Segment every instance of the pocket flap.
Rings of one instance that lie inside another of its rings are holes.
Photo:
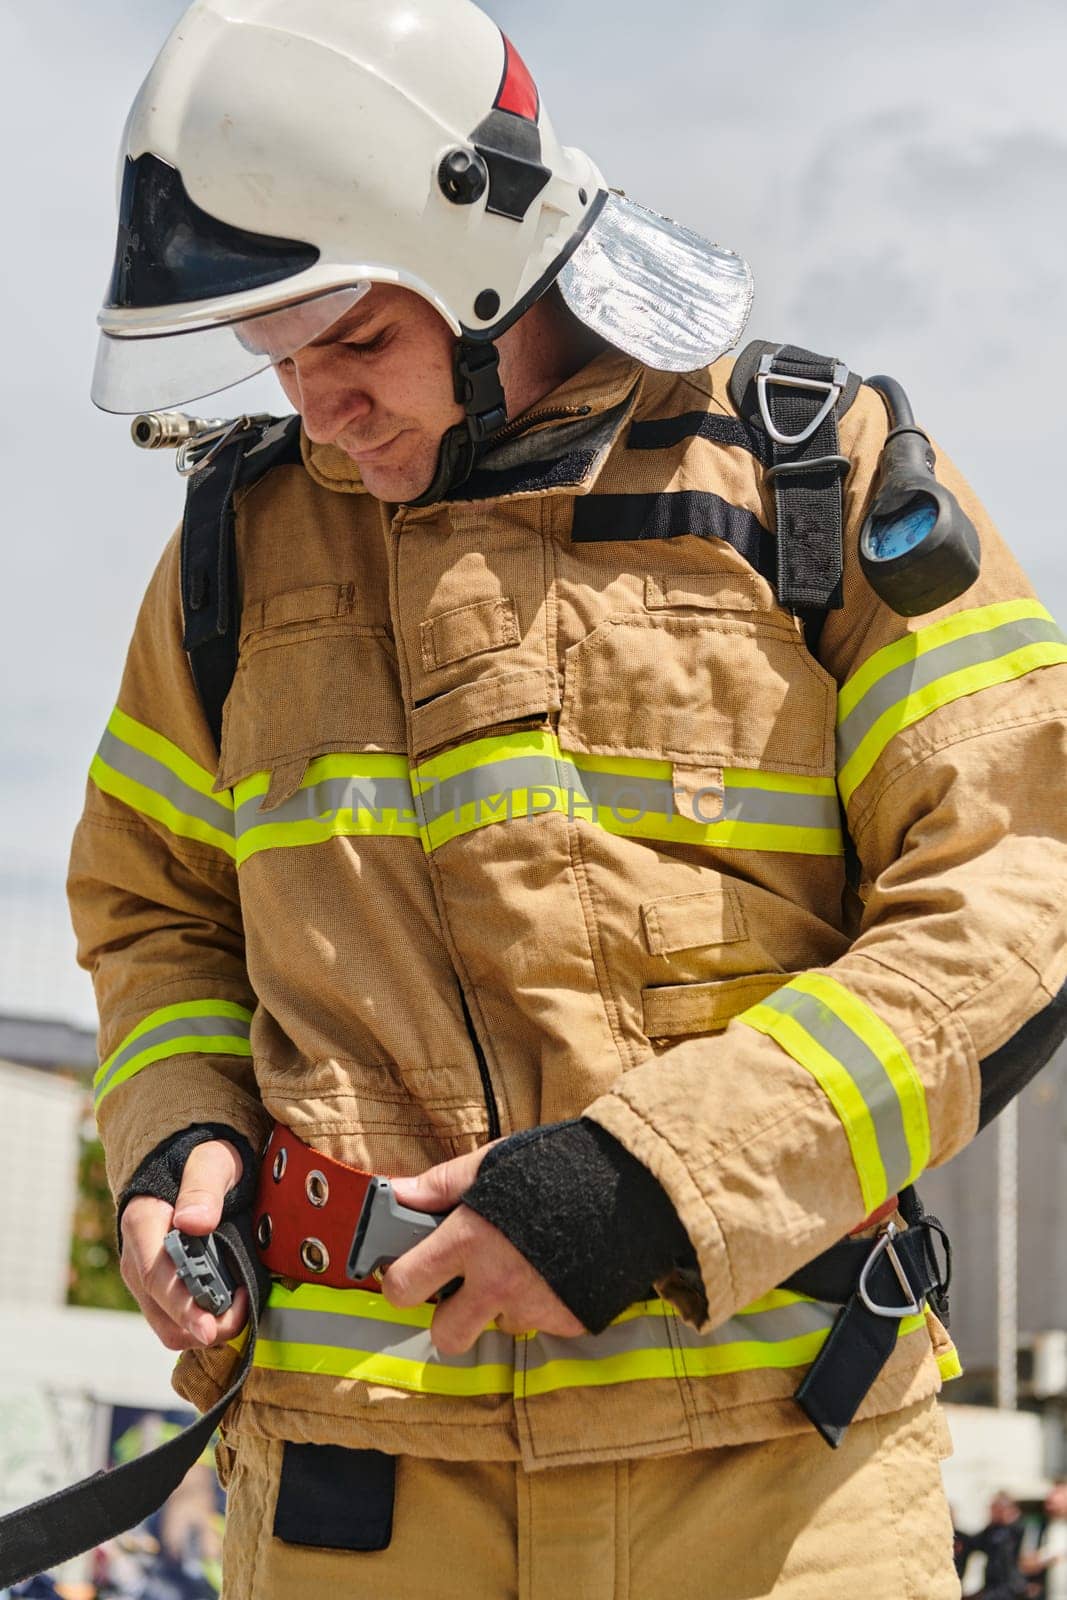
[[[644,904],[640,911],[647,948],[652,955],[666,955],[683,950],[739,941],[747,938],[747,928],[740,900],[732,885],[724,884],[718,888],[661,898]]]
[[[393,644],[383,630],[346,622],[320,623],[312,634],[283,630],[256,634],[242,651],[234,681],[224,709],[221,758],[217,787],[228,787],[258,772],[279,770],[278,782],[272,785],[270,804],[276,804],[295,791],[308,758],[326,753],[364,751],[405,752],[406,737]]]
[[[828,776],[834,772],[836,685],[808,651],[800,635],[788,626],[724,615],[685,616],[664,611],[653,615],[608,618],[566,653],[565,685],[559,731],[562,748],[588,754],[667,760],[689,766],[746,767],[802,775]]]
[[[508,595],[451,609],[424,621],[420,626],[420,641],[423,670],[432,671],[473,655],[516,645],[521,641],[514,601]]]
[[[653,1039],[722,1031],[730,1020],[789,982],[796,973],[765,973],[718,981],[656,987],[642,990],[643,1029],[648,1038]]]
[[[713,571],[696,573],[647,574],[645,581],[645,608],[651,610],[687,606],[711,610],[749,611],[760,608],[760,593],[755,576],[729,570]]]
[[[241,621],[241,640],[267,629],[347,616],[353,609],[355,587],[350,584],[320,584],[287,591],[261,600],[245,604]]]

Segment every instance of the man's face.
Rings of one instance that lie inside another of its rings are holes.
[[[377,284],[325,334],[274,366],[288,400],[300,415],[310,440],[339,446],[358,465],[364,485],[373,496],[388,502],[409,501],[423,493],[433,479],[442,434],[464,416],[454,397],[452,360],[455,336],[431,305],[409,290]]]

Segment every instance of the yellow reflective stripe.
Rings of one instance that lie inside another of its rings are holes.
[[[262,1338],[257,1342],[254,1366],[284,1372],[315,1374],[383,1385],[409,1392],[446,1396],[515,1395],[520,1399],[572,1388],[588,1388],[676,1377],[709,1378],[742,1371],[781,1370],[809,1365],[818,1355],[831,1330],[826,1329],[777,1342],[741,1341],[724,1345],[682,1346],[623,1353],[609,1357],[551,1361],[527,1371],[499,1363],[464,1368],[404,1359],[380,1352],[366,1352],[332,1346],[285,1343]],[[900,1320],[898,1338],[926,1328],[923,1314]]]
[[[249,1035],[252,1012],[237,1003],[221,1000],[197,1000],[158,1009],[141,1020],[101,1064],[94,1076],[94,1093],[97,1107],[113,1089],[157,1061],[186,1054],[220,1054],[246,1056],[251,1054]]]
[[[293,1309],[353,1316],[405,1328],[430,1329],[435,1309],[434,1304],[426,1303],[410,1308],[398,1308],[391,1305],[381,1293],[354,1288],[339,1289],[317,1284],[301,1284],[291,1289],[277,1279],[272,1284],[269,1297],[270,1309]]]
[[[837,856],[844,850],[835,807],[809,803],[837,799],[834,779],[729,768],[723,774],[725,817],[704,822],[680,815],[673,803],[673,764],[667,761],[587,755],[562,749],[557,736],[547,730],[527,730],[521,733],[474,740],[413,767],[410,779],[423,816],[422,839],[427,853],[490,824],[558,814],[593,825],[617,836],[735,849]],[[638,787],[629,793],[623,786],[608,804],[583,789],[583,779],[633,780]],[[807,804],[808,823],[801,821],[805,809],[783,806],[781,818],[757,815],[775,809],[752,798],[756,795],[794,797]],[[462,780],[480,775],[489,781],[474,785],[475,797],[460,800]]]
[[[310,762],[297,791],[277,808],[263,814],[255,803],[270,787],[270,773],[256,773],[235,785],[236,857],[239,866],[262,851],[323,843],[334,837],[419,837],[419,825],[412,806],[408,761],[404,756],[379,752],[360,752],[321,756]],[[401,797],[402,805],[388,803]]]
[[[310,788],[327,779],[358,777],[387,777],[408,779],[409,769],[407,758],[401,755],[371,751],[355,753],[330,754],[314,758],[308,765],[299,785],[301,789]],[[270,787],[271,776],[270,772],[259,772],[241,780],[233,787],[234,802],[237,808],[250,799],[265,795]]]
[[[791,981],[790,988],[823,1001],[864,1042],[881,1063],[898,1099],[905,1137],[910,1155],[910,1166],[906,1182],[913,1182],[928,1166],[930,1157],[930,1126],[924,1086],[906,1048],[895,1034],[869,1006],[845,986],[819,972],[808,972]]]
[[[847,804],[894,736],[944,706],[981,690],[1018,679],[1044,666],[1067,663],[1067,646],[1046,642],[1022,647],[997,659],[952,673],[901,701],[881,716],[840,771],[839,786],[843,801]]]
[[[798,1303],[814,1303],[813,1297],[785,1289],[775,1288],[748,1305],[734,1312],[734,1317],[742,1317],[748,1315],[757,1315],[763,1312],[774,1310]]]
[[[552,1361],[519,1376],[519,1396],[530,1396],[570,1388],[605,1386],[611,1384],[679,1377],[708,1378],[747,1371],[780,1370],[809,1365],[816,1359],[831,1330],[823,1329],[781,1341],[739,1341],[727,1344],[689,1345],[628,1353],[604,1359]],[[899,1338],[926,1326],[923,1314],[900,1320]]]
[[[929,1122],[924,1087],[902,1042],[862,1000],[824,972],[804,973],[740,1015],[737,1020],[769,1036],[815,1077],[837,1113],[849,1143],[866,1211],[873,1211],[893,1192],[915,1179],[929,1161],[930,1144]]]
[[[277,1371],[320,1374],[386,1386],[410,1392],[448,1396],[469,1396],[511,1394],[515,1373],[511,1366],[489,1365],[465,1368],[408,1360],[377,1352],[363,1352],[335,1347],[283,1343],[262,1338],[257,1341],[254,1366]]]
[[[134,810],[152,819],[176,836],[211,845],[221,850],[231,858],[236,859],[236,846],[234,838],[200,819],[183,813],[171,801],[111,768],[99,756],[95,756],[90,767],[90,776],[100,790],[120,800]]]
[[[1012,622],[1033,618],[1052,621],[1050,614],[1037,600],[1019,599],[959,612],[888,644],[872,654],[842,686],[838,701],[838,722],[844,721],[875,683],[897,668],[947,643],[988,631]]]
[[[1047,610],[1036,601],[1018,599],[960,613],[905,636],[873,654],[842,687],[838,701],[839,787],[843,801],[847,804],[894,736],[942,707],[987,688],[1013,681],[1041,668],[1067,662],[1067,644]],[[865,718],[871,724],[864,729],[864,701],[870,696]]]
[[[131,1059],[114,1075],[96,1099],[97,1106],[114,1089],[157,1061],[181,1055],[202,1054],[250,1057],[252,1053],[250,1043],[232,1036],[186,1035],[148,1048]]]
[[[324,843],[336,837],[418,837],[419,831],[417,823],[394,812],[378,816],[362,810],[355,811],[342,809],[325,818],[295,823],[282,823],[257,827],[247,835],[239,838],[236,847],[236,862],[239,867],[253,856],[266,850]]]
[[[725,769],[722,788],[709,784],[716,813],[705,822],[682,814],[676,809],[672,762],[621,757],[592,757],[562,750],[556,734],[540,729],[470,741],[409,768],[405,757],[382,753],[339,754],[315,759],[294,794],[264,814],[257,803],[270,787],[268,772],[242,779],[234,789],[237,864],[264,850],[322,843],[333,837],[419,837],[426,852],[494,823],[561,814],[620,836],[732,849],[837,856],[843,852],[835,780],[734,768]]]
[[[770,1037],[813,1075],[827,1096],[843,1125],[852,1153],[867,1214],[876,1209],[889,1194],[886,1176],[871,1115],[859,1091],[846,1069],[793,1018],[771,1010],[762,1002],[741,1014],[737,1020]]]
[[[216,775],[195,762],[176,745],[157,732],[137,721],[116,707],[108,721],[108,729],[120,739],[166,766],[185,784],[205,795],[224,808],[233,809],[233,798],[227,790],[215,792]]]
[[[819,856],[837,856],[844,853],[840,831],[732,821],[702,824],[678,815],[669,818],[654,813],[627,818],[608,807],[595,807],[579,799],[567,802],[572,792],[537,786],[528,791],[517,789],[509,792],[512,804],[506,820],[556,814],[584,821],[616,836],[708,846],[747,851],[768,851]],[[506,819],[480,800],[431,820],[422,831],[427,854],[453,840]]]
[[[942,1352],[935,1357],[942,1381],[948,1382],[963,1376],[964,1370],[955,1346],[950,1349]]]
[[[470,771],[510,760],[519,760],[529,757],[546,757],[562,760],[562,752],[557,736],[547,730],[527,730],[518,733],[473,740],[422,761],[411,769],[412,785],[419,792],[449,778],[463,775]],[[669,763],[660,763],[669,777]],[[643,763],[629,763],[636,768]]]

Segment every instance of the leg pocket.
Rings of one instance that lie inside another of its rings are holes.
[[[285,1442],[273,1528],[274,1536],[290,1545],[351,1551],[379,1551],[388,1548],[392,1535],[395,1490],[396,1458],[375,1450]]]

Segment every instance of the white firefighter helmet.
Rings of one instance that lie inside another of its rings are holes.
[[[469,0],[196,0],[170,36],[131,109],[121,157],[118,243],[93,382],[93,400],[106,411],[130,412],[185,403],[236,383],[320,336],[375,283],[398,284],[426,298],[462,342],[485,344],[502,334],[554,281],[579,318],[610,342],[654,366],[686,371],[715,358],[740,338],[752,297],[750,273],[741,259],[608,191],[592,160],[557,141],[529,70],[493,21]]]

